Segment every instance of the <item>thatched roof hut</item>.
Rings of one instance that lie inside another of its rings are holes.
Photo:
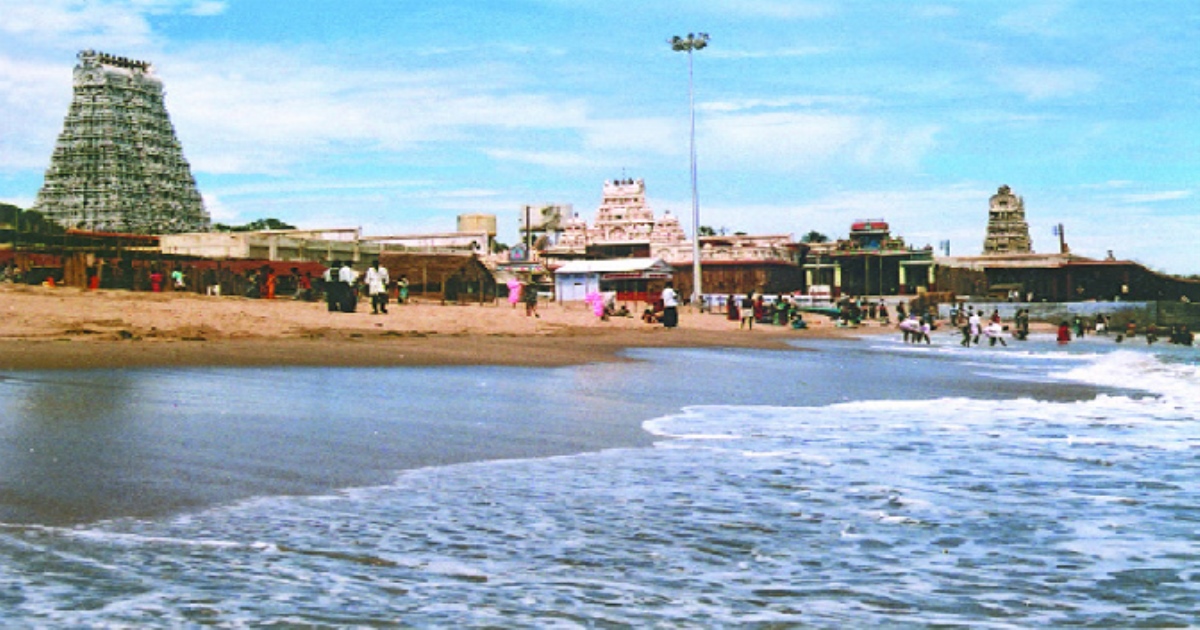
[[[496,298],[496,280],[486,266],[474,254],[440,253],[413,253],[384,251],[379,256],[380,265],[387,268],[391,279],[396,281],[405,276],[409,283],[409,295],[418,298],[465,303],[491,301]]]

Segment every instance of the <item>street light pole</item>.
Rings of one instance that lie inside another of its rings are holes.
[[[688,56],[689,87],[690,139],[690,172],[691,178],[693,233],[693,285],[692,302],[702,308],[701,299],[702,293],[699,211],[697,185],[697,157],[695,145],[695,118],[692,53],[707,46],[709,39],[708,33],[690,34],[685,39],[675,35],[669,41],[673,50],[679,52],[686,52]]]

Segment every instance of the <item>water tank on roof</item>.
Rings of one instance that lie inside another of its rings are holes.
[[[463,214],[458,216],[457,221],[457,230],[460,232],[484,232],[490,237],[495,237],[497,233],[497,217],[493,214],[480,214]]]

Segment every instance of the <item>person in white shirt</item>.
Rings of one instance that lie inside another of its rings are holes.
[[[667,282],[665,287],[662,292],[661,297],[663,305],[663,312],[661,319],[665,327],[670,328],[676,327],[678,322],[678,316],[677,312],[678,302],[678,296],[673,287],[673,282]]]
[[[372,314],[387,313],[387,288],[390,281],[387,268],[380,267],[379,261],[375,260],[370,268],[367,270],[365,279],[371,299],[372,309]]]
[[[980,336],[982,332],[982,319],[978,311],[972,312],[968,319],[968,323],[971,340],[971,343],[978,345]]]
[[[984,335],[988,338],[990,346],[994,346],[998,340],[1002,346],[1008,346],[1002,336],[1003,332],[1003,328],[1001,324],[997,322],[991,322],[983,328]]]

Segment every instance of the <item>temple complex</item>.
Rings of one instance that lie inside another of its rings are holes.
[[[1013,194],[1009,186],[1003,184],[989,200],[989,211],[986,235],[983,248],[983,255],[1023,253],[1032,253],[1031,241],[1022,198]]]
[[[149,234],[203,231],[209,228],[209,218],[165,107],[163,86],[149,63],[88,50],[80,52],[73,76],[73,98],[33,209],[68,227],[87,230]]]
[[[549,269],[555,269],[571,261],[641,258],[662,260],[673,268],[675,287],[683,295],[689,294],[693,280],[693,241],[687,237],[677,217],[668,212],[658,217],[647,203],[645,181],[625,178],[604,182],[601,201],[592,224],[576,214],[563,220],[554,243],[540,250],[540,260]],[[703,288],[710,294],[744,293],[748,291],[775,293],[789,292],[803,288],[802,265],[807,246],[794,241],[790,234],[739,235],[713,235],[700,238]]]
[[[860,219],[851,224],[848,238],[830,242],[810,244],[805,269],[807,287],[828,287],[830,297],[913,295],[928,289],[933,282],[934,262],[932,247],[915,248],[907,245],[903,237],[892,235],[889,224],[884,219]]]

